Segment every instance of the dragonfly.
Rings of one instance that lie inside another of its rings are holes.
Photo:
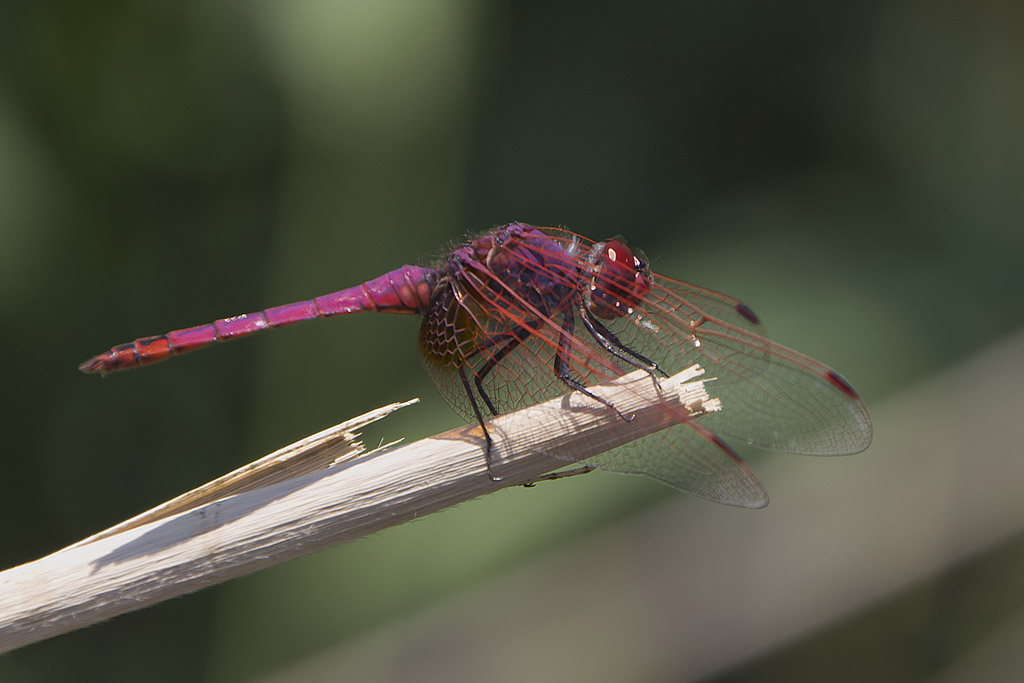
[[[751,469],[720,435],[730,436],[762,449],[814,455],[854,454],[865,449],[873,439],[868,409],[851,384],[831,367],[766,338],[763,325],[752,309],[737,299],[695,285],[654,274],[644,254],[620,237],[595,242],[563,228],[545,228],[514,222],[491,229],[452,248],[433,267],[405,265],[359,285],[307,300],[223,319],[115,346],[79,365],[82,372],[103,374],[146,365],[206,346],[306,320],[360,312],[414,314],[422,316],[418,337],[419,357],[440,394],[462,418],[478,423],[485,438],[488,475],[498,480],[486,418],[573,392],[625,422],[633,418],[586,388],[640,369],[656,381],[696,364],[705,370],[724,409],[693,419],[679,418],[668,428],[588,459],[585,467],[645,475],[708,500],[749,508],[767,505],[767,493]],[[549,454],[564,461],[578,461],[571,451]]]

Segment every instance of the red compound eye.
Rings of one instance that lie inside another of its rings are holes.
[[[592,273],[590,297],[592,313],[600,318],[611,319],[629,314],[650,289],[649,273],[646,262],[638,256],[622,241],[612,239],[596,246],[592,258]]]

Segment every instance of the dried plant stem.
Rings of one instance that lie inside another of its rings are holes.
[[[378,531],[507,486],[526,482],[566,464],[543,454],[564,448],[584,459],[668,425],[664,420],[642,419],[630,424],[577,393],[498,417],[488,423],[502,480],[495,483],[487,474],[480,427],[468,426],[400,447],[378,451],[353,459],[354,429],[396,408],[385,408],[308,438],[137,517],[37,561],[0,572],[0,652],[4,652]],[[666,403],[677,416],[681,407],[695,415],[717,407],[698,378],[704,372],[695,366],[656,385],[647,373],[637,371],[591,391],[611,401],[620,411],[667,416]],[[504,442],[503,434],[515,434],[514,445]],[[344,461],[319,470],[340,457]]]

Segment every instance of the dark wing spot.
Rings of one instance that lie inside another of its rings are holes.
[[[833,385],[843,393],[852,399],[858,399],[859,397],[857,393],[850,383],[842,376],[833,370],[829,370],[827,374],[827,378]]]
[[[759,325],[760,321],[757,315],[752,310],[752,309],[742,302],[738,302],[735,306],[736,311],[743,317],[755,325]]]

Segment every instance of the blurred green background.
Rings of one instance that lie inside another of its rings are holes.
[[[406,263],[427,263],[464,235],[512,220],[568,227],[595,239],[621,234],[646,251],[657,271],[740,297],[762,316],[774,338],[837,367],[873,406],[1022,327],[1024,228],[1024,6],[1014,0],[656,3],[640,5],[442,0],[420,2],[299,0],[292,2],[6,3],[0,28],[0,312],[5,438],[0,479],[0,568],[31,561],[324,427],[390,402],[420,395],[423,401],[367,431],[366,440],[422,437],[459,424],[418,367],[414,318],[365,315],[294,327],[103,380],[78,374],[76,364],[113,344],[337,290]],[[644,479],[597,474],[526,490],[509,490],[403,527],[0,657],[0,681],[246,681],[395,624],[678,495]],[[929,680],[994,622],[980,616],[965,642],[915,626],[959,618],[942,573],[712,676],[726,681],[839,680],[871,680]],[[1007,615],[1024,604],[1024,539],[1018,535],[955,571],[1015,567],[994,600]],[[706,517],[738,514],[694,499],[686,502]],[[541,655],[523,651],[518,659],[543,671]],[[682,670],[642,679],[690,680]]]

